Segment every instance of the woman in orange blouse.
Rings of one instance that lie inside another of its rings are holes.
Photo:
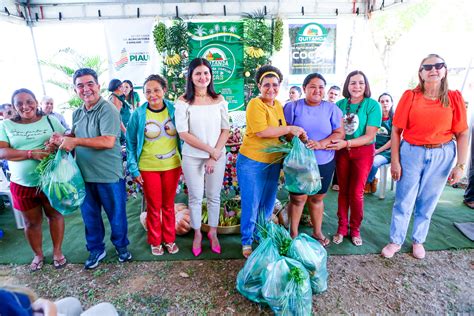
[[[466,116],[466,107],[460,92],[448,90],[447,75],[447,66],[443,58],[435,54],[431,54],[422,60],[418,71],[419,85],[413,90],[407,90],[402,97],[397,107],[393,121],[392,140],[391,171],[393,179],[398,181],[392,215],[390,234],[390,242],[382,251],[382,256],[389,258],[399,251],[405,239],[412,212],[414,216],[412,238],[413,246],[412,251],[415,258],[421,259],[425,257],[424,243],[429,230],[430,220],[447,180],[451,184],[458,182],[464,172],[468,146],[468,128]]]

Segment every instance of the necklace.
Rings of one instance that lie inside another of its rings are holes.
[[[201,93],[196,92],[195,95],[198,97],[206,97],[207,96],[207,92]]]
[[[365,99],[365,97],[358,105],[358,106],[355,112],[354,113],[350,113],[350,108],[351,102],[350,98],[347,103],[346,112],[346,119],[348,124],[351,124],[353,120],[358,113]],[[349,115],[350,114],[352,115]]]

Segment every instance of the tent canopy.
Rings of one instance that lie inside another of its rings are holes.
[[[16,1],[12,0],[0,0],[2,15],[14,19],[24,20],[32,24],[49,21],[72,20],[118,19],[163,16],[161,17],[182,17],[187,18],[209,16],[240,16],[246,13],[252,13],[256,11],[260,11],[270,15],[279,15],[285,17],[310,16],[328,17],[340,14],[355,14],[366,15],[373,11],[380,10],[398,3],[404,0],[324,0],[277,0],[255,1],[251,0],[227,1],[203,0],[98,0],[25,0]]]

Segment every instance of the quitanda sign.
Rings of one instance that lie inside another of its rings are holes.
[[[326,20],[318,23],[310,21],[303,23],[299,20],[290,20],[288,25],[290,38],[290,75],[302,75],[311,72],[316,72],[324,74],[335,73],[335,49],[336,27],[334,21]]]
[[[311,23],[304,25],[298,33],[296,38],[295,45],[302,44],[313,44],[320,45],[326,40],[328,33],[326,28],[321,25],[317,23]]]

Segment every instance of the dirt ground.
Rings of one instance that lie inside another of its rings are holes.
[[[86,307],[102,301],[112,302],[124,315],[164,314],[271,314],[269,307],[262,307],[247,300],[235,290],[236,276],[243,265],[245,260],[216,260],[205,261],[132,262],[123,264],[102,264],[94,271],[84,271],[82,265],[70,264],[63,270],[56,270],[46,265],[40,272],[30,273],[27,266],[7,265],[0,266],[0,284],[14,284],[27,286],[35,290],[39,295],[53,300],[67,296],[77,296]],[[474,313],[474,250],[428,252],[426,260],[418,260],[407,254],[398,255],[389,260],[376,255],[348,256],[333,256],[328,259],[329,280],[328,291],[318,296],[313,296],[313,312],[320,314],[375,314],[412,313],[433,314]]]

